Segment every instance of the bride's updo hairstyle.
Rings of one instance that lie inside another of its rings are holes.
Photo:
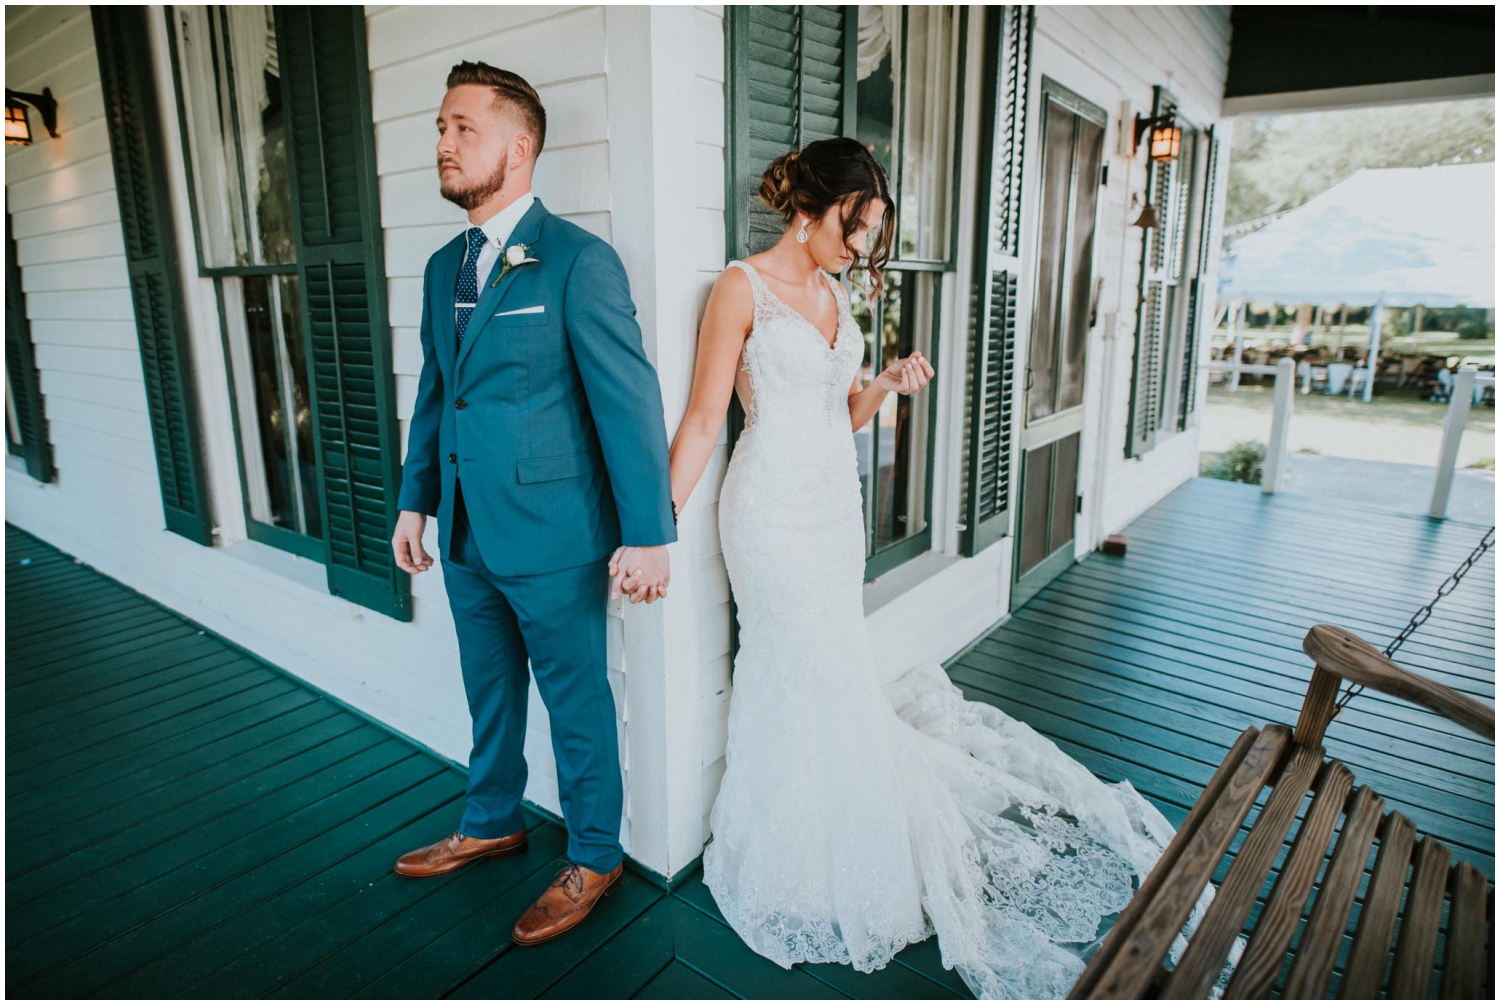
[[[817,221],[832,207],[842,204],[840,219],[845,248],[856,268],[868,271],[874,293],[878,295],[883,285],[882,271],[889,259],[894,232],[895,211],[886,173],[863,144],[851,138],[843,137],[814,141],[798,151],[790,152],[772,161],[762,178],[758,197],[789,224],[799,215]],[[866,254],[861,255],[848,245],[871,200],[878,198],[885,203],[880,226]]]

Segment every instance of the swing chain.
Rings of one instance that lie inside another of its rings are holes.
[[[1493,544],[1496,527],[1492,526],[1479,544],[1439,586],[1434,597],[1417,611],[1402,630],[1382,652],[1390,658],[1404,643],[1429,617],[1438,601],[1454,591],[1464,576]],[[1347,688],[1335,705],[1332,718],[1336,718],[1356,695],[1364,691],[1364,685],[1355,683]]]

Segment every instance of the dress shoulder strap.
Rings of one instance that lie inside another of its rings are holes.
[[[744,261],[732,260],[727,265],[739,268],[745,272],[751,285],[754,308],[757,315],[761,314],[771,306],[770,292],[763,279],[755,268]]]
[[[849,310],[850,306],[848,292],[836,274],[823,273],[832,288],[836,303],[845,310]]]

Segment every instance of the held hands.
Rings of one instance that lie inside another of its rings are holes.
[[[935,371],[920,352],[914,352],[908,357],[897,360],[875,377],[873,383],[882,390],[907,395],[914,394],[927,384],[935,375]]]
[[[393,552],[398,567],[409,574],[416,575],[432,567],[433,560],[422,547],[421,540],[425,528],[426,516],[422,513],[404,510],[399,513],[398,520],[392,541]]]
[[[629,594],[632,603],[652,603],[656,599],[666,597],[670,574],[667,546],[648,547],[621,546],[611,558],[609,565],[611,580],[610,599],[618,598],[622,592]]]

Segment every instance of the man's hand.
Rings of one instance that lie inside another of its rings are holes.
[[[410,574],[416,575],[432,567],[433,561],[423,548],[421,541],[425,527],[426,517],[423,513],[402,510],[399,514],[398,520],[392,542],[393,551],[398,567]]]
[[[656,599],[666,597],[670,576],[667,546],[647,547],[621,546],[610,559],[609,570],[611,581],[611,600],[619,597],[622,592],[630,594],[632,603],[652,603]]]

